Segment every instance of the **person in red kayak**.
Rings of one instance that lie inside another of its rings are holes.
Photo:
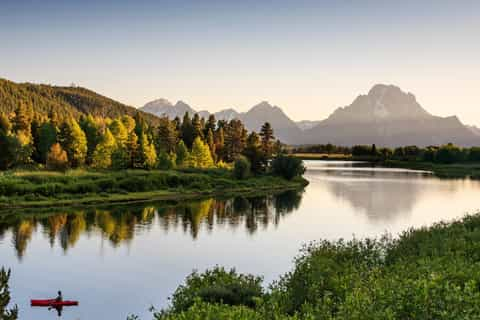
[[[60,291],[58,291],[58,294],[55,300],[57,302],[61,302],[63,301],[62,292]]]
[[[55,309],[57,312],[58,317],[61,317],[62,312],[63,308],[64,307],[60,305],[58,306],[51,306],[47,309],[50,309],[48,310]],[[56,298],[55,297],[55,302],[63,302],[63,298],[62,293],[61,291],[58,291],[58,294]]]

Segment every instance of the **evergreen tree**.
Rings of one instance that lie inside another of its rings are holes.
[[[167,152],[165,153],[170,153],[175,151],[175,147],[178,139],[178,136],[176,131],[175,124],[167,118],[162,118],[159,123],[156,142],[157,142],[157,150]]]
[[[75,119],[70,118],[62,125],[61,134],[61,144],[63,148],[67,153],[70,164],[73,167],[77,167],[82,166],[85,162],[87,154],[87,140],[85,134]]]
[[[225,160],[224,149],[225,140],[224,139],[224,131],[223,127],[219,127],[217,131],[215,133],[214,138],[215,144],[215,148],[217,156],[217,160]]]
[[[224,156],[226,161],[231,162],[239,155],[243,152],[246,144],[246,131],[243,124],[240,120],[235,119],[230,121],[225,130]]]
[[[201,121],[201,120],[198,114],[195,114],[192,120],[193,132],[193,138],[199,137],[203,140],[204,139],[203,128]]]
[[[127,147],[118,147],[112,152],[111,157],[111,167],[114,169],[118,170],[123,169],[127,169],[130,165],[131,162]]]
[[[47,156],[53,144],[57,143],[57,132],[55,128],[51,122],[44,122],[38,130],[38,142],[37,149],[39,158],[39,162],[46,164]]]
[[[13,135],[7,133],[3,130],[0,130],[0,169],[5,170],[11,168],[15,165],[19,163],[19,155],[21,152],[23,147],[18,139]]]
[[[195,136],[194,128],[193,126],[189,115],[187,111],[183,118],[182,124],[181,127],[181,138],[184,142],[187,147],[191,149]]]
[[[216,115],[213,114],[209,115],[208,119],[205,125],[205,129],[204,134],[206,136],[208,135],[208,131],[211,130],[213,132],[217,131],[216,130],[216,121],[215,116]]]
[[[137,112],[135,115],[134,119],[135,121],[135,132],[137,136],[137,137],[141,137],[141,135],[147,131],[147,125],[143,117],[140,112]]]
[[[7,309],[11,299],[10,295],[9,286],[8,283],[11,275],[10,270],[6,271],[3,267],[0,271],[0,319],[5,320],[14,320],[18,319],[18,310],[17,305],[10,309]]]
[[[90,113],[88,116],[84,117],[80,120],[80,126],[84,132],[87,140],[87,148],[86,163],[91,164],[92,162],[93,154],[98,143],[101,137],[100,132],[100,128],[98,124]]]
[[[188,149],[183,141],[184,140],[180,140],[176,148],[176,162],[177,166],[182,166],[186,163],[185,162],[190,156]]]
[[[107,128],[102,136],[101,142],[97,145],[93,154],[92,165],[97,168],[110,168],[112,165],[112,154],[116,148],[116,142],[114,137],[109,129]]]
[[[214,163],[208,145],[202,141],[200,137],[196,137],[193,143],[192,150],[190,157],[191,157],[191,163],[193,167],[202,168],[209,168],[214,166]]]
[[[272,158],[273,152],[273,145],[274,139],[273,130],[269,122],[265,122],[264,125],[262,125],[260,133],[261,139],[262,150],[267,160]]]
[[[50,149],[46,157],[46,167],[51,170],[65,170],[68,166],[68,157],[66,151],[64,151],[61,147],[59,143],[54,143],[50,148]]]
[[[260,138],[256,132],[251,132],[247,139],[247,144],[245,149],[243,153],[248,160],[249,160],[252,172],[257,174],[265,170],[265,162],[264,155],[261,148]]]

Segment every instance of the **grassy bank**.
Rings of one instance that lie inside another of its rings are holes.
[[[467,163],[442,164],[429,162],[413,161],[388,160],[383,163],[384,166],[400,168],[404,168],[416,170],[424,170],[433,172],[437,176],[443,178],[463,178],[480,179],[480,163],[467,162]]]
[[[291,181],[278,177],[269,175],[257,176],[239,180],[233,178],[231,171],[220,169],[211,169],[207,170],[186,170],[182,171],[172,170],[167,171],[155,170],[150,171],[140,170],[109,171],[79,170],[71,170],[64,173],[51,171],[12,171],[0,173],[0,208],[54,206],[81,205],[102,203],[178,199],[191,198],[208,195],[232,195],[240,193],[275,191],[299,188],[308,183],[302,178],[297,178]]]
[[[261,278],[216,268],[202,274],[192,273],[173,295],[170,308],[154,315],[156,320],[221,319],[237,320],[256,319],[288,320],[342,319],[477,319],[480,310],[480,215],[475,215],[447,223],[439,223],[431,227],[406,231],[395,239],[386,236],[379,239],[344,241],[320,241],[304,247],[294,261],[294,268],[265,290]]]

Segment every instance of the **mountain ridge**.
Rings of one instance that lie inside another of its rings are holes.
[[[324,120],[306,120],[296,122],[289,118],[281,108],[263,100],[245,112],[238,112],[232,108],[213,113],[218,120],[229,120],[237,118],[243,121],[249,130],[258,131],[261,125],[267,121],[271,123],[278,138],[289,144],[308,144],[331,143],[342,145],[369,144],[375,143],[379,145],[394,146],[415,144],[422,146],[443,144],[451,142],[465,146],[480,145],[480,131],[477,127],[464,125],[457,116],[440,117],[430,113],[419,104],[414,94],[402,91],[400,87],[394,85],[376,84],[366,93],[358,95],[350,105],[337,108]],[[199,115],[206,117],[211,113],[203,109]],[[195,113],[195,109],[189,106],[191,112]],[[147,111],[144,106],[141,110]]]

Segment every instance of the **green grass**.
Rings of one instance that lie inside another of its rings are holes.
[[[171,308],[153,314],[156,320],[216,319],[220,320],[275,319],[303,320],[324,319],[332,320],[363,319],[478,319],[480,312],[480,228],[480,214],[449,222],[440,222],[428,228],[413,229],[406,231],[397,238],[386,236],[379,239],[324,241],[315,242],[305,246],[294,260],[294,268],[269,286],[268,290],[261,292],[249,290],[251,283],[237,279],[256,279],[252,276],[241,276],[235,273],[227,277],[224,272],[210,271],[204,274],[194,274],[172,295]],[[237,292],[252,292],[245,299],[227,303],[223,296],[230,297],[234,287]],[[256,304],[251,306],[251,295]],[[218,279],[211,276],[219,273]]]
[[[390,167],[396,167],[412,169],[417,170],[424,170],[433,172],[437,176],[443,178],[463,178],[480,179],[480,163],[472,163],[468,162],[466,163],[444,164],[433,163],[429,162],[409,161],[388,160],[384,162],[384,165]]]
[[[166,171],[158,170],[147,171],[143,170],[105,171],[77,169],[65,172],[43,171],[8,171],[0,174],[0,208],[51,206],[63,206],[81,204],[94,204],[106,202],[121,202],[189,198],[207,195],[231,195],[239,193],[259,192],[269,190],[279,190],[303,187],[307,182],[302,178],[289,181],[279,177],[268,175],[252,177],[242,180],[237,180],[232,177],[231,171],[223,169],[206,169],[170,170]]]

